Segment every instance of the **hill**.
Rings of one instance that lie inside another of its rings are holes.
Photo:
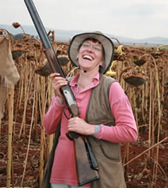
[[[141,39],[137,39],[120,36],[115,35],[111,34],[106,34],[111,38],[116,38],[118,39],[120,43],[124,44],[145,45],[157,45],[168,44],[168,38],[160,37],[154,37]],[[56,29],[54,30],[55,34],[55,37],[56,41],[61,42],[68,42],[72,37],[73,36],[77,33],[85,32],[86,31],[64,30]],[[14,35],[19,33],[23,33],[22,29],[20,28],[15,28],[11,25],[0,25],[0,28],[8,30],[10,33]],[[31,35],[36,36],[38,35],[34,26],[28,26],[24,25],[26,26],[22,26],[24,30],[24,32]],[[51,30],[50,28],[46,28],[47,33],[50,29]],[[115,39],[114,42],[115,43],[116,43]]]

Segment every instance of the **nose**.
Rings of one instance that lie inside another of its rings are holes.
[[[86,50],[90,52],[93,52],[94,47],[91,45],[89,46],[88,46]]]

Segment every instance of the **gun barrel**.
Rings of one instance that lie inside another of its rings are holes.
[[[32,0],[24,0],[31,17],[35,26],[35,27],[44,47],[44,52],[47,58],[52,71],[60,73],[60,77],[61,76],[65,78],[65,74],[57,58],[57,56],[55,52],[47,35],[47,33],[42,22],[35,6]],[[69,85],[68,83],[68,85],[61,88],[61,90],[64,96],[66,102],[69,108],[69,110],[72,116],[73,117],[77,116],[79,112],[76,110],[77,106],[76,100]],[[76,108],[74,107],[76,104]]]
[[[59,64],[59,60],[58,62],[57,56],[49,39],[47,35],[47,33],[40,17],[34,4],[32,0],[24,0],[31,17],[36,29],[39,36],[44,47],[46,56],[50,65],[52,71],[60,73],[61,76],[65,77],[65,75],[60,65]]]
[[[38,34],[42,42],[45,49],[49,49],[47,48],[53,49],[53,48],[50,42],[49,41],[48,36],[47,38],[47,33],[41,20],[41,18],[40,18],[36,8],[32,0],[24,0],[28,10],[33,21],[36,28]]]

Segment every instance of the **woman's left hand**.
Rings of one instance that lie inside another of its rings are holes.
[[[95,126],[87,123],[87,122],[82,119],[78,117],[72,117],[74,118],[70,118],[68,121],[68,131],[71,131],[76,132],[82,135],[94,135],[95,131]]]

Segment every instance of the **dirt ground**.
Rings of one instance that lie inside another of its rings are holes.
[[[156,185],[153,179],[153,171],[154,161],[150,158],[148,158],[148,152],[141,154],[144,150],[148,149],[145,131],[140,134],[137,142],[127,145],[122,145],[122,150],[123,164],[126,164],[127,162],[140,154],[140,156],[124,167],[125,171],[125,175],[127,183],[127,188],[148,188],[152,187],[161,188],[168,188],[167,182],[168,168],[168,141],[163,142],[160,146],[159,151],[159,159],[157,180]],[[27,123],[26,128],[26,136],[24,137],[18,138],[20,128],[20,124],[18,122],[15,126],[15,135],[13,135],[12,150],[13,157],[12,166],[12,173],[11,186],[19,187],[22,180],[24,168],[28,142],[28,138],[30,126]],[[40,147],[40,126],[38,126],[38,130],[35,139],[33,131],[31,137],[32,137],[30,145],[29,153],[27,162],[26,167],[25,176],[23,182],[24,187],[30,187],[37,188],[39,185],[38,181],[39,177],[39,169]],[[0,187],[5,187],[7,179],[7,155],[8,145],[7,147],[8,140],[7,136],[8,126],[6,121],[3,121],[2,124],[0,142]],[[167,129],[165,125],[163,133],[164,132],[163,136],[167,133]],[[149,151],[153,152],[155,156],[156,147]],[[128,156],[125,156],[125,153],[128,153]],[[124,152],[127,150],[129,152]]]

